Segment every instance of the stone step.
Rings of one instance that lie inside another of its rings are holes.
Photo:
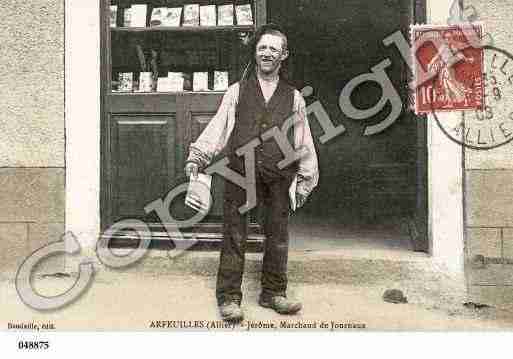
[[[427,254],[411,252],[410,256],[404,255],[399,257],[379,255],[371,253],[366,256],[348,253],[305,252],[291,251],[289,255],[288,270],[288,278],[291,287],[300,286],[304,284],[365,287],[377,288],[377,292],[382,293],[387,289],[398,289],[403,291],[410,301],[438,307],[441,306],[460,305],[465,301],[464,283],[448,276],[444,269],[434,264],[431,258]],[[128,272],[133,271],[150,276],[198,276],[211,278],[214,287],[218,268],[219,252],[188,251],[178,255],[172,251],[150,250],[147,256],[138,264],[127,269]],[[259,287],[262,264],[262,253],[246,253],[244,281],[252,287]]]

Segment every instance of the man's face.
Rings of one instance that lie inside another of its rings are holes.
[[[264,34],[260,39],[256,46],[256,62],[258,70],[263,74],[267,75],[272,74],[278,71],[282,62],[288,57],[288,51],[283,48],[283,38],[279,36],[270,34]]]
[[[448,45],[452,44],[451,43],[452,37],[451,39],[451,34],[447,32],[444,32],[442,38],[443,36],[443,38]]]

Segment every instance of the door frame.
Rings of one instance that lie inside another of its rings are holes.
[[[428,120],[426,115],[421,116],[417,116],[416,122],[417,126],[417,148],[416,185],[417,189],[416,194],[416,205],[414,218],[409,224],[409,228],[410,236],[414,251],[431,253],[432,249],[432,242],[429,235],[429,214],[428,191],[429,182],[428,159],[428,130],[427,126]],[[413,0],[412,12],[411,17],[416,24],[426,23],[427,17],[427,8],[426,0]]]
[[[100,132],[100,231],[105,231],[112,223],[112,210],[110,200],[112,196],[111,170],[107,164],[110,159],[109,151],[110,121],[110,115],[107,110],[107,98],[110,92],[109,87],[111,77],[110,40],[110,30],[107,15],[107,1],[100,0],[100,69],[100,110],[102,118]],[[429,253],[432,247],[429,237],[428,224],[428,160],[427,137],[427,121],[426,116],[417,116],[417,159],[416,172],[417,176],[416,207],[414,217],[408,221],[408,227],[414,250]],[[414,3],[411,9],[410,18],[416,23],[425,23],[427,15],[427,0],[410,0]],[[256,10],[260,21],[266,21],[268,15],[264,7]],[[405,79],[409,78],[408,74],[404,73]],[[257,6],[262,3],[256,2]],[[405,66],[406,71],[410,70]]]

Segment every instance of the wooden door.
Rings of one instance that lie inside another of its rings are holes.
[[[144,207],[158,198],[164,198],[173,185],[180,182],[183,172],[182,161],[180,155],[184,150],[184,145],[179,135],[180,127],[180,118],[183,118],[183,97],[179,96],[162,95],[139,99],[128,96],[109,95],[107,105],[109,109],[106,120],[105,148],[104,157],[106,171],[102,188],[108,201],[104,203],[103,211],[105,223],[109,225],[123,219],[138,219],[156,225],[159,221],[154,216],[145,212]]]

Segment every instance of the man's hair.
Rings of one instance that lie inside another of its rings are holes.
[[[251,41],[252,56],[256,54],[256,47],[258,43],[263,36],[267,34],[282,37],[282,49],[286,51],[288,48],[288,41],[287,37],[282,29],[278,24],[270,23],[260,26],[255,33]]]

